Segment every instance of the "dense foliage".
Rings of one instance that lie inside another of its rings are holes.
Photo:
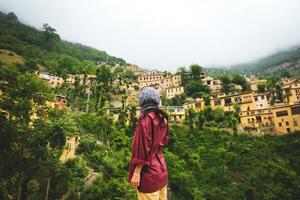
[[[210,88],[206,85],[203,83],[201,75],[203,73],[203,69],[200,65],[196,64],[193,64],[189,66],[189,69],[186,69],[186,67],[182,67],[178,68],[178,74],[180,74],[182,78],[182,84],[187,95],[188,96],[195,98],[199,97],[203,97],[205,95],[210,94]]]

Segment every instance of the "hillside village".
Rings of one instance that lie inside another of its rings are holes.
[[[171,122],[177,123],[181,123],[188,118],[189,109],[195,112],[203,111],[207,107],[213,109],[222,109],[228,112],[238,112],[239,118],[239,130],[253,134],[273,134],[280,135],[300,130],[300,83],[295,79],[285,77],[280,79],[283,102],[272,102],[272,92],[267,90],[260,92],[259,87],[267,85],[267,80],[262,79],[258,79],[253,75],[244,76],[250,86],[250,90],[243,92],[240,85],[235,85],[236,92],[232,94],[226,94],[221,91],[222,87],[222,81],[212,77],[203,72],[199,74],[199,81],[210,88],[211,92],[210,99],[186,97],[186,103],[179,105],[165,105],[161,102],[161,107],[169,114]],[[136,117],[140,112],[138,105],[138,96],[140,89],[146,86],[150,86],[154,88],[161,94],[162,98],[169,99],[179,97],[185,93],[182,83],[182,75],[179,73],[173,74],[166,72],[161,72],[156,70],[148,71],[135,71],[136,78],[128,84],[119,79],[113,80],[112,85],[120,88],[126,90],[123,96],[126,96],[125,102],[115,101],[104,109],[117,121],[120,117],[121,110],[125,109],[128,116],[131,106],[136,106]],[[64,84],[70,87],[74,86],[75,82],[79,82],[80,85],[85,85],[85,94],[88,96],[92,95],[92,88],[96,83],[97,76],[93,74],[68,75],[65,80],[61,77],[49,74],[44,72],[40,72],[39,77],[46,81],[51,88],[61,88]],[[67,108],[71,105],[68,103],[69,97],[57,94],[56,97],[55,107],[60,108]],[[190,78],[190,73],[186,72],[186,76]]]
[[[169,116],[169,140],[163,151],[169,174],[168,193],[171,200],[212,199],[300,199],[300,78],[299,74],[300,46],[268,56],[256,61],[226,68],[203,68],[197,64],[178,67],[176,74],[165,71],[143,69],[124,60],[97,49],[80,44],[63,40],[53,27],[46,23],[39,29],[22,23],[14,12],[4,13],[0,12],[0,199],[36,199],[87,200],[136,199],[136,189],[132,188],[127,180],[133,136],[140,112],[139,103],[139,93],[143,87],[150,86],[156,89],[160,94],[161,99],[160,106]],[[114,16],[119,14],[114,7]],[[56,15],[58,19],[65,16]],[[216,53],[213,58],[221,56]],[[200,62],[204,62],[199,54]]]

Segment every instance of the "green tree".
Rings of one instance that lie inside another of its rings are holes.
[[[236,84],[241,86],[243,91],[248,91],[250,90],[250,86],[249,84],[243,76],[239,74],[233,74],[232,81],[232,83]]]
[[[16,15],[14,14],[16,13],[10,12],[9,12],[6,17],[7,19],[13,21],[17,21],[18,19]]]
[[[202,112],[199,112],[198,115],[198,129],[201,130],[203,129],[205,122],[205,117],[204,117]]]
[[[265,93],[266,91],[266,85],[264,84],[258,84],[257,87],[258,92],[261,93]]]
[[[193,79],[199,80],[201,75],[202,69],[202,67],[201,66],[197,64],[192,64],[194,65],[190,65],[190,71],[192,75]]]
[[[58,34],[57,34],[55,29],[50,26],[46,23],[44,24],[43,25],[43,29],[42,34],[43,32],[43,37],[45,44],[45,48],[51,50],[54,48],[55,42],[60,40],[60,38]]]
[[[210,94],[210,88],[202,83],[201,81],[197,80],[190,80],[186,83],[185,87],[185,91],[188,96],[193,96],[194,94],[194,97],[199,97],[206,93],[206,94]]]

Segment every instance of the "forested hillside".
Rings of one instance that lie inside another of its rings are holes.
[[[269,73],[269,74],[273,73],[292,72],[293,75],[299,75],[300,69],[300,46],[296,46],[296,47],[291,48],[284,51],[277,52],[272,55],[264,57],[256,61],[250,63],[246,63],[237,65],[231,67],[232,70],[236,70],[242,72],[264,73]]]
[[[56,30],[47,24],[43,24],[43,29],[39,30],[33,27],[24,24],[20,22],[14,13],[5,14],[0,11],[0,49],[10,50],[25,58],[29,62],[34,63],[43,69],[59,74],[59,75],[64,74],[71,73],[94,72],[96,64],[100,62],[107,62],[111,64],[116,63],[123,64],[127,63],[123,59],[108,55],[105,51],[100,51],[90,47],[79,44],[68,42],[61,39]]]

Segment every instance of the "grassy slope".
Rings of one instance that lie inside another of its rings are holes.
[[[23,64],[24,62],[24,58],[11,51],[2,49],[0,49],[0,61],[1,61],[5,64],[10,65],[19,64]]]

